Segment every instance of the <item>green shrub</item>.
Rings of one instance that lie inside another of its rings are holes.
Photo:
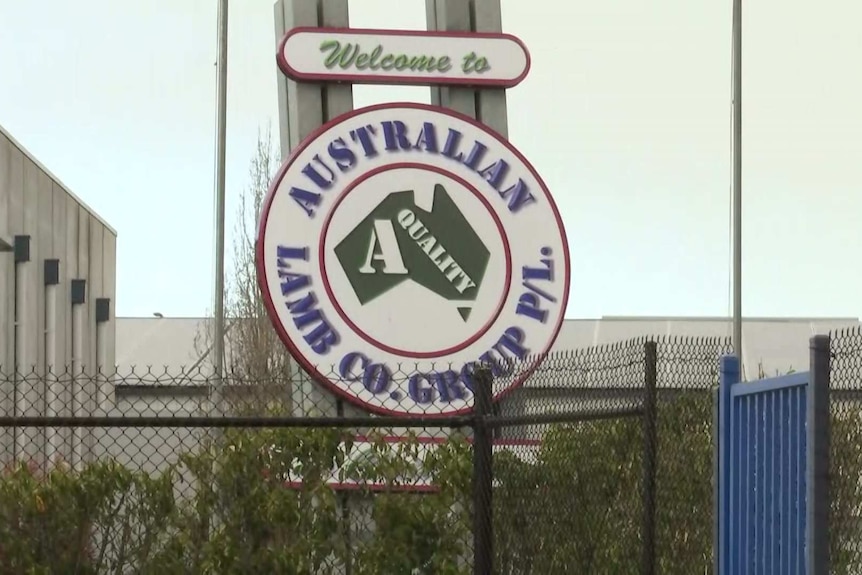
[[[170,473],[158,478],[131,471],[112,462],[101,462],[90,465],[80,473],[74,473],[62,465],[44,475],[35,467],[22,464],[6,471],[0,480],[0,572],[7,573],[83,574],[110,571],[129,562],[143,563],[157,544],[165,523],[173,515],[174,503]]]
[[[411,572],[446,575],[469,574],[470,544],[469,498],[472,473],[469,444],[455,439],[426,454],[418,467],[419,444],[415,437],[390,450],[380,436],[373,443],[372,455],[344,468],[344,479],[373,480],[391,488],[379,494],[365,488],[348,494],[335,491],[326,483],[332,469],[345,462],[344,434],[333,430],[226,430],[219,448],[181,455],[177,464],[155,478],[111,462],[93,463],[77,474],[63,466],[43,476],[34,468],[21,464],[0,477],[0,573],[79,574],[128,571],[157,574],[186,572],[220,574],[261,573],[312,574],[333,572],[349,562],[354,575]],[[418,494],[397,489],[426,478],[441,488],[434,493]],[[303,479],[299,488],[285,486],[290,474],[300,468]]]
[[[177,463],[156,477],[104,460],[75,473],[62,465],[46,474],[24,464],[6,470],[0,477],[0,573],[75,574],[131,572],[158,575],[173,573],[236,574],[244,573],[327,574],[348,568],[352,575],[422,574],[458,575],[472,572],[472,465],[470,444],[458,436],[427,452],[413,436],[393,448],[379,436],[372,437],[371,450],[348,462],[353,440],[337,430],[225,429],[218,446],[181,455]],[[549,426],[533,460],[517,456],[514,450],[494,453],[494,520],[495,572],[504,575],[610,574],[638,572],[641,550],[643,432],[638,418]],[[711,396],[706,393],[662,398],[659,409],[657,488],[657,558],[662,574],[709,573],[712,559],[712,469]],[[858,571],[856,552],[847,546],[861,536],[855,514],[862,497],[862,427],[856,412],[833,417],[832,550],[834,574]],[[347,492],[334,490],[326,481],[332,468],[341,466],[342,480],[384,484],[382,493],[363,488]],[[398,488],[423,481],[438,487],[430,493],[407,492]],[[304,481],[291,489],[284,483],[299,470]]]

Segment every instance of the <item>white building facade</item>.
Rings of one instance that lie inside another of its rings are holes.
[[[116,231],[67,189],[64,184],[0,127],[0,413],[9,416],[81,415],[95,412],[108,400],[112,390],[106,385],[98,385],[100,371],[111,371],[115,363],[115,322],[113,313],[116,285]],[[88,449],[79,431],[0,428],[0,460],[47,454],[49,458],[86,459]]]

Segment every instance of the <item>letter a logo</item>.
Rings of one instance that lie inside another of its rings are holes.
[[[358,270],[363,274],[374,274],[379,271],[374,265],[374,261],[382,261],[383,265],[380,269],[383,274],[407,274],[408,270],[404,266],[402,256],[392,223],[388,220],[379,219],[374,221],[370,236],[367,253],[364,263]],[[379,246],[379,252],[375,251]]]
[[[360,302],[364,304],[380,296],[407,280],[416,282],[444,299],[455,302],[463,319],[467,319],[478,294],[490,257],[488,250],[442,185],[434,187],[433,208],[430,212],[417,207],[413,191],[392,192],[360,222],[334,250]]]

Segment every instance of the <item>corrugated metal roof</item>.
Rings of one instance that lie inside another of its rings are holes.
[[[206,318],[117,318],[117,363],[121,375],[133,367],[151,367],[173,373],[197,364],[201,365],[201,355],[207,351]],[[809,339],[812,335],[827,333],[832,330],[860,325],[859,318],[745,318],[743,326],[743,363],[755,370],[760,363],[767,374],[807,369]],[[560,352],[580,349],[649,336],[729,337],[732,323],[726,318],[699,317],[604,317],[600,319],[571,319],[565,321],[552,351]]]
[[[202,340],[207,320],[200,318],[116,318],[116,361],[122,373],[130,367],[148,367],[161,368],[166,367],[171,370],[176,370],[181,367],[190,367],[199,359],[205,346]]]
[[[859,318],[770,318],[755,317],[744,319],[742,360],[747,372],[760,366],[769,375],[794,369],[798,371],[807,369],[809,352],[809,337],[818,334],[825,334],[837,329],[860,325]],[[643,336],[730,337],[733,324],[729,318],[703,317],[617,317],[612,316],[594,320],[566,320],[554,347],[555,350],[572,350],[622,341]],[[756,373],[746,373],[750,377]]]

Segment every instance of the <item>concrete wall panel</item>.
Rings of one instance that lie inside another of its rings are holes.
[[[78,277],[78,235],[79,221],[78,217],[79,207],[73,198],[67,196],[65,201],[66,205],[65,210],[66,225],[65,230],[66,234],[65,255],[61,264],[61,282],[60,287],[62,299],[62,305],[67,315],[67,323],[64,333],[64,365],[67,369],[71,367],[72,351],[71,290],[71,281]]]
[[[35,302],[37,314],[37,328],[34,333],[36,341],[36,364],[41,373],[45,374],[45,332],[46,318],[44,260],[54,257],[53,204],[53,182],[47,174],[39,170],[37,180],[37,194],[36,203],[37,223],[32,242],[36,250],[31,254],[32,258],[35,294]],[[40,397],[44,397],[44,389],[39,389]]]
[[[24,228],[23,209],[24,185],[24,164],[25,154],[10,141],[9,152],[8,174],[6,180],[8,183],[9,212],[7,220],[8,224],[8,232],[10,236],[22,233]]]
[[[98,344],[96,314],[96,302],[97,298],[103,297],[103,247],[104,229],[95,218],[87,214],[89,235],[88,240],[88,290],[87,299],[86,338],[88,349],[85,364],[88,372],[92,377],[87,377],[84,391],[86,399],[86,413],[96,413],[99,407],[99,368],[97,360],[97,348]],[[100,430],[90,429],[85,435],[88,450],[92,454],[98,441],[101,437]]]
[[[31,373],[36,365],[39,327],[37,305],[39,295],[35,267],[40,252],[38,244],[38,213],[39,169],[31,159],[25,158],[24,162],[22,206],[23,210],[23,228],[19,233],[30,236],[30,260],[27,264],[19,265],[18,272],[25,274],[23,300],[23,309],[18,310],[18,327],[23,333],[19,340],[20,347],[17,351],[18,359],[18,371],[25,375]]]
[[[12,370],[44,376],[47,369],[46,343],[51,336],[56,344],[56,357],[52,371],[59,375],[57,414],[72,414],[72,394],[67,375],[72,363],[71,280],[87,279],[86,315],[83,342],[82,364],[90,375],[95,374],[97,345],[96,324],[96,297],[115,298],[116,232],[75,196],[52,174],[0,127],[0,373],[0,401],[0,413],[36,415],[47,414],[48,391],[44,377],[12,380]],[[60,261],[60,281],[57,291],[54,334],[45,333],[49,323],[45,283],[45,262],[48,258]],[[44,437],[30,436],[32,429],[19,430],[17,452],[23,456],[38,456]],[[30,261],[15,268],[13,252],[8,251],[17,235],[30,236]],[[0,432],[0,464],[7,462],[16,448],[12,430]],[[106,333],[106,365],[115,366],[115,322],[110,319]],[[19,326],[15,325],[15,277],[22,273],[22,304],[18,312]],[[71,435],[68,430],[61,430],[60,456],[69,460]],[[95,407],[96,386],[87,382],[84,413]]]
[[[13,241],[10,224],[11,176],[12,144],[6,139],[0,136],[0,374],[10,372],[12,364],[13,312],[12,300],[13,294],[12,286],[13,276],[13,255],[9,250]],[[0,382],[0,412],[2,412],[5,387]]]
[[[116,309],[116,265],[117,239],[114,234],[105,231],[103,239],[103,268],[102,283],[103,287],[102,296],[110,300],[111,313],[105,329],[105,336],[110,344],[110,351],[106,366],[102,366],[105,373],[112,373],[116,367],[116,321],[114,313]]]
[[[8,415],[12,413],[12,395],[13,385],[9,378],[13,368],[12,353],[13,324],[12,309],[13,254],[9,251],[12,241],[9,218],[10,214],[11,178],[10,167],[12,143],[0,136],[0,415]],[[12,452],[12,433],[10,429],[0,429],[0,468],[4,467],[8,462]]]
[[[86,300],[85,307],[89,306],[91,300],[92,286],[90,282],[90,270],[89,266],[90,260],[89,246],[90,236],[90,218],[88,213],[79,207],[78,212],[78,237],[76,245],[78,249],[78,261],[76,279],[82,279],[86,281]],[[94,362],[91,357],[92,347],[89,334],[84,334],[82,349],[82,365],[86,373],[90,373]],[[87,309],[84,325],[88,328],[91,324],[91,317],[90,310]]]
[[[55,332],[53,336],[56,342],[57,356],[52,371],[57,375],[62,375],[66,368],[69,351],[68,344],[68,331],[70,326],[68,303],[69,299],[68,280],[67,281],[69,264],[66,254],[68,242],[67,237],[67,193],[56,182],[53,186],[53,246],[51,257],[60,260],[59,265],[60,283],[57,287],[57,300],[55,320]]]
[[[88,332],[88,343],[89,347],[87,361],[90,371],[94,375],[98,373],[97,356],[96,317],[96,299],[103,297],[104,292],[103,279],[103,236],[103,229],[94,218],[89,217],[89,227],[88,296],[87,304],[88,314],[87,322]]]

